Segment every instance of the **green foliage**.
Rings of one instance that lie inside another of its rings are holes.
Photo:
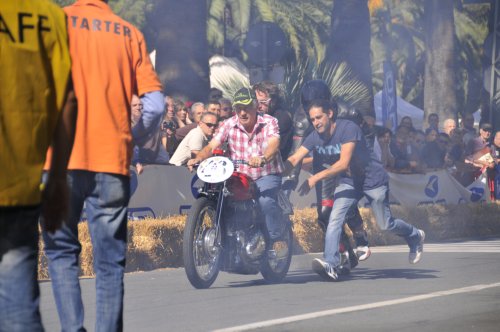
[[[370,99],[368,88],[361,82],[355,78],[351,70],[346,63],[342,63],[334,65],[324,62],[319,64],[310,61],[306,58],[303,58],[299,61],[290,62],[285,68],[285,79],[283,85],[286,99],[290,109],[297,109],[300,104],[300,90],[304,83],[310,80],[317,79],[321,79],[325,81],[329,87],[333,97],[338,101],[359,109],[365,109],[369,107]]]
[[[226,23],[226,37],[240,51],[246,33],[252,24],[262,21],[270,21],[278,24],[288,37],[290,45],[294,52],[296,58],[306,55],[315,59],[318,64],[323,60],[325,52],[325,45],[327,40],[332,2],[327,0],[313,0],[309,1],[295,0],[257,0],[253,1],[247,0],[210,0],[209,5],[209,11],[207,27],[207,36],[212,53],[221,53],[224,41],[224,8],[227,4],[231,10],[231,21]]]

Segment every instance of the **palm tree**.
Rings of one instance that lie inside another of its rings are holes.
[[[454,7],[454,0],[425,0],[424,6],[425,20],[426,61],[425,66],[424,107],[424,114],[437,113],[442,120],[449,118],[455,118],[457,113],[456,79],[455,74],[456,69],[454,56],[455,48]]]
[[[211,0],[209,6],[209,14],[207,32],[208,41],[213,53],[221,53],[224,42],[223,37],[223,30],[224,24],[223,20],[225,7],[230,8],[232,20],[227,26],[227,37],[239,52],[246,33],[252,24],[263,21],[273,22],[279,25],[288,37],[290,45],[296,58],[307,55],[318,63],[323,60],[325,53],[325,46],[328,39],[328,28],[330,19],[329,15],[332,5],[330,0],[313,0],[309,1],[297,0]],[[242,53],[241,57],[246,56]]]
[[[370,96],[368,105],[366,109],[359,109],[363,115],[370,115],[375,117],[373,105],[372,76],[370,57],[370,40],[371,36],[370,23],[370,16],[368,6],[368,0],[335,0],[331,15],[331,22],[330,37],[327,48],[325,60],[332,64],[347,63],[356,78],[360,81],[365,84],[368,89]]]

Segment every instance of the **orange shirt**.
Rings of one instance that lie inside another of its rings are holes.
[[[98,0],[80,0],[64,9],[68,17],[68,29],[72,62],[72,74],[75,91],[78,102],[78,117],[74,145],[68,168],[72,169],[128,175],[131,156],[130,103],[133,93],[141,94],[162,90],[162,86],[155,72],[148,55],[143,35],[132,25],[114,14],[105,2]]]

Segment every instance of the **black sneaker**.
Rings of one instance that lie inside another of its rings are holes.
[[[338,281],[338,274],[336,269],[328,263],[320,259],[316,258],[317,259],[314,259],[312,263],[312,267],[313,271],[320,275],[323,279],[331,281]]]
[[[410,251],[409,256],[409,260],[410,264],[415,264],[419,262],[421,260],[423,251],[423,246],[425,238],[425,233],[424,231],[419,229],[418,231],[419,235],[419,241],[418,243],[413,250]]]

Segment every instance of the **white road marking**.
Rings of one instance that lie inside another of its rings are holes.
[[[374,309],[389,306],[406,303],[420,301],[438,297],[481,291],[485,289],[500,287],[500,282],[490,284],[483,284],[460,288],[443,291],[440,291],[398,299],[371,303],[341,308],[333,309],[286,317],[253,323],[215,330],[214,332],[223,332],[246,331],[261,328],[269,327],[301,321],[340,314],[364,310]]]
[[[486,241],[470,241],[454,243],[424,243],[424,252],[459,253],[500,253],[500,240],[488,240]],[[374,253],[393,252],[408,252],[408,245],[396,245],[394,246],[371,247],[371,251]]]

